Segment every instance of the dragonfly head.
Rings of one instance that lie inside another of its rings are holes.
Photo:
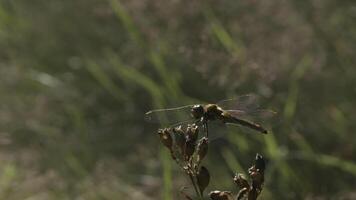
[[[204,107],[201,105],[194,105],[191,110],[192,117],[193,116],[195,119],[199,119],[204,116]]]

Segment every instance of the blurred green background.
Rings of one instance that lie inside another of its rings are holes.
[[[145,122],[144,113],[151,109],[178,106],[196,102],[211,102],[248,93],[255,93],[262,97],[262,105],[276,109],[281,122],[266,136],[238,133],[231,129],[222,142],[211,143],[209,158],[205,163],[211,172],[212,180],[209,189],[237,191],[231,180],[233,172],[246,172],[258,151],[268,160],[265,188],[260,199],[355,199],[356,193],[356,55],[356,4],[354,0],[314,0],[268,1],[246,0],[239,1],[137,0],[30,0],[0,0],[0,199],[181,199],[178,194],[181,186],[189,185],[158,140],[156,131],[159,126]]]

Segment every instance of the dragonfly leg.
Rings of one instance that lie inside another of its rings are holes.
[[[205,123],[204,126],[205,124],[206,134],[207,139],[208,137],[208,123],[206,121]]]

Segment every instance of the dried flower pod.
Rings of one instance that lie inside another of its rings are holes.
[[[166,128],[164,129],[160,129],[158,130],[158,134],[163,145],[165,145],[171,152],[172,150],[173,141],[169,131],[170,130]]]
[[[249,188],[244,188],[240,190],[236,197],[237,200],[241,200],[246,194],[249,190]]]
[[[194,153],[195,151],[196,144],[195,141],[191,140],[186,140],[184,150],[184,157],[186,161],[190,160],[190,159]]]
[[[255,174],[257,170],[256,169],[254,164],[253,166],[248,169],[248,172],[250,176],[253,176],[254,172]]]
[[[266,166],[265,162],[262,156],[261,155],[257,153],[256,156],[255,161],[255,165],[256,169],[258,169],[260,171],[264,171]]]
[[[227,191],[219,191],[215,190],[217,191],[213,191],[209,193],[210,198],[213,200],[231,200],[233,199],[232,194],[231,192]]]
[[[240,174],[236,174],[234,178],[233,179],[233,180],[237,186],[241,189],[245,188],[249,188],[250,186],[248,182],[244,176],[243,174],[239,173]]]
[[[255,165],[248,169],[249,174],[252,180],[252,188],[257,190],[260,191],[262,190],[262,186],[264,182],[264,178],[265,162],[262,156],[258,154],[257,153],[255,160]]]
[[[250,176],[252,180],[252,185],[249,191],[248,198],[249,199],[256,199],[259,194],[261,193],[263,184],[264,182],[264,178],[265,162],[262,157],[261,155],[257,154],[255,160],[255,164],[251,167],[248,170]]]
[[[256,200],[259,194],[259,192],[254,188],[253,188],[249,191],[248,196],[248,200]]]
[[[252,188],[254,189],[258,189],[260,191],[262,190],[262,186],[264,182],[264,177],[263,173],[261,173],[257,170],[253,172],[250,175],[252,179]]]
[[[194,124],[190,125],[188,125],[186,132],[187,136],[187,140],[191,140],[195,142],[196,142],[198,138],[199,130],[198,126],[197,126]]]
[[[201,138],[198,144],[197,151],[197,163],[199,163],[203,160],[206,155],[208,151],[208,139],[207,137],[203,137],[202,140]]]
[[[209,185],[210,179],[210,175],[208,169],[206,167],[202,166],[200,169],[198,174],[197,175],[197,182],[201,193],[203,193],[203,192],[208,185]]]
[[[185,151],[184,150],[185,142],[186,141],[184,131],[183,131],[181,126],[177,127],[173,129],[174,137],[176,145],[180,148],[181,152]]]

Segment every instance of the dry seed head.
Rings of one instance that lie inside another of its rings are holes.
[[[259,192],[254,188],[253,188],[249,191],[248,196],[248,200],[256,200],[259,194]]]
[[[232,200],[233,198],[231,192],[227,191],[219,191],[215,190],[217,191],[213,191],[209,193],[210,198],[213,200]]]
[[[184,157],[186,161],[190,160],[190,159],[194,153],[195,151],[196,144],[195,141],[191,140],[187,139],[189,140],[186,140],[184,150]]]
[[[195,142],[196,142],[198,138],[199,130],[198,126],[195,125],[195,124],[192,124],[188,125],[188,126],[186,130],[187,137],[188,139],[186,140],[191,140]]]
[[[256,171],[255,165],[254,165],[248,169],[248,172],[251,177]]]
[[[233,180],[237,186],[241,189],[245,188],[249,188],[250,187],[248,182],[244,176],[242,175],[244,174],[238,173],[240,174],[236,174],[234,178],[233,179]]]
[[[171,152],[172,150],[173,141],[169,131],[170,130],[166,128],[164,129],[159,129],[158,132],[160,139],[163,145],[167,147]]]
[[[260,171],[264,171],[266,166],[265,162],[262,156],[261,155],[257,153],[256,156],[255,161],[255,165],[256,169],[258,169]]]
[[[208,138],[204,137],[201,139],[200,140],[198,144],[197,151],[198,152],[197,155],[198,155],[197,162],[199,163],[203,160],[206,155],[208,151]]]
[[[182,153],[184,151],[185,141],[185,139],[186,141],[184,132],[181,127],[181,126],[174,128],[173,131],[176,144],[180,149]]]
[[[260,173],[257,172],[252,175],[254,176],[251,176],[252,180],[252,188],[254,189],[258,189],[260,191],[262,190],[262,186],[264,182],[264,176]]]
[[[262,184],[264,183],[264,172],[259,170],[258,168],[257,170],[255,166],[252,166],[252,167],[248,169],[249,174],[252,180],[253,185],[252,186],[256,188],[262,188]]]
[[[236,199],[239,200],[241,200],[246,194],[249,190],[249,188],[244,188],[242,189],[241,189],[237,195]]]
[[[200,169],[198,174],[197,175],[197,182],[201,193],[203,193],[203,192],[208,185],[209,185],[210,179],[210,175],[208,169],[206,167],[202,166]]]

